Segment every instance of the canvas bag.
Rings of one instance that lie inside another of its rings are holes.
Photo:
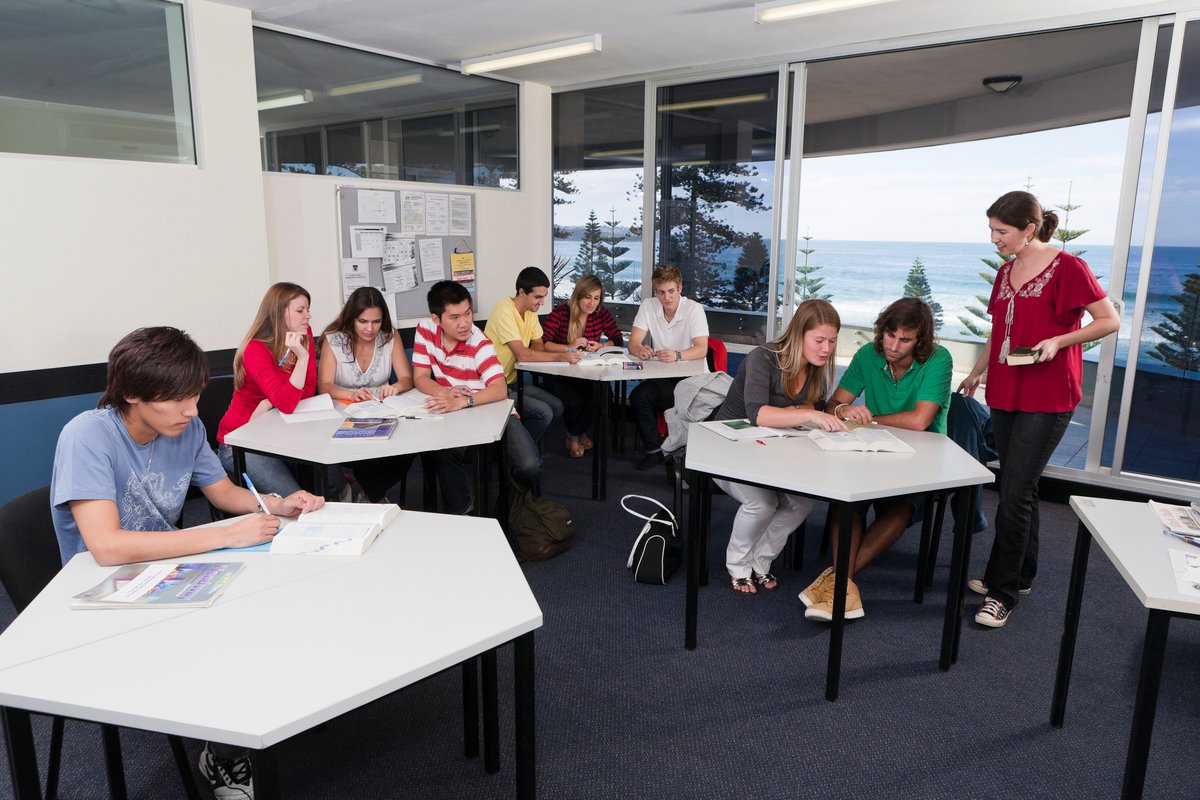
[[[566,542],[574,536],[575,532],[569,510],[561,503],[542,497],[537,497],[530,491],[509,479],[509,491],[508,530],[521,550],[532,550],[543,545]]]
[[[682,563],[682,542],[678,532],[678,525],[672,512],[655,499],[638,495],[625,495],[621,501],[622,507],[629,513],[646,521],[633,545],[626,566],[633,571],[636,582],[654,585],[665,585],[670,576]],[[632,509],[625,502],[631,499],[645,500],[660,508],[649,517]]]
[[[727,372],[715,372],[689,377],[679,382],[675,387],[673,407],[664,411],[664,419],[667,425],[668,432],[662,447],[664,454],[670,454],[686,446],[688,426],[691,422],[705,421],[721,406],[733,382],[733,378]]]

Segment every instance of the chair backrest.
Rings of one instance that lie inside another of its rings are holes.
[[[198,415],[206,430],[207,438],[211,447],[215,450],[217,446],[217,431],[220,421],[229,408],[234,392],[234,379],[233,375],[212,377],[200,397],[198,403]]]
[[[726,345],[722,340],[714,338],[710,336],[708,340],[708,346],[707,359],[709,370],[715,372],[727,372],[728,360],[728,353]]]
[[[51,515],[49,485],[16,497],[0,507],[0,580],[18,612],[22,612],[61,569],[61,557]]]

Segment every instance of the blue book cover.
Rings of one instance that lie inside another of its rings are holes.
[[[332,435],[333,439],[388,439],[399,423],[396,418],[364,417],[362,418],[348,418],[343,423]]]

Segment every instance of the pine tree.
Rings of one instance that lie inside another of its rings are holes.
[[[748,238],[738,259],[729,300],[729,307],[738,309],[754,311],[763,311],[767,309],[769,282],[769,251],[766,243],[761,234],[754,232]]]
[[[588,222],[584,227],[583,236],[574,263],[574,271],[577,276],[596,272],[599,260],[598,248],[602,239],[601,227],[594,210],[589,211]]]
[[[552,206],[556,208],[561,205],[570,204],[574,202],[569,196],[577,194],[579,190],[576,184],[570,179],[571,171],[560,171],[554,173],[552,181]],[[552,222],[552,234],[555,239],[568,239],[571,235],[571,231]]]
[[[1073,230],[1066,228],[1069,223],[1070,212],[1079,209],[1083,205],[1072,205],[1071,200],[1073,181],[1069,185],[1067,202],[1055,207],[1056,209],[1063,212],[1063,219],[1062,224],[1056,231],[1053,237],[1060,242],[1060,247],[1064,251],[1067,243],[1087,233],[1091,229],[1079,229]],[[1070,251],[1072,255],[1081,256],[1087,251],[1079,250],[1077,251]]]
[[[607,229],[607,234],[601,237],[596,246],[595,268],[594,273],[603,283],[605,296],[616,300],[625,299],[636,286],[640,285],[640,281],[618,281],[618,275],[632,264],[632,260],[622,260],[620,257],[629,252],[630,248],[620,244],[627,236],[618,232],[619,221],[615,219],[615,208],[611,208],[610,218],[604,225]]]
[[[818,299],[829,300],[832,295],[820,293],[825,284],[823,280],[813,274],[823,268],[809,263],[809,256],[817,251],[810,247],[812,238],[811,234],[802,237],[805,242],[805,248],[800,248],[796,251],[804,256],[803,264],[796,267],[796,277],[794,285],[794,295],[797,303],[809,299]]]
[[[979,305],[967,305],[968,316],[959,316],[958,319],[965,329],[964,332],[986,340],[990,334],[991,318],[986,309],[990,296],[990,290],[988,295],[976,295],[974,298]],[[980,260],[990,268],[991,272],[979,272],[978,275],[991,287],[994,283],[995,278],[1000,266],[1007,261],[997,250],[994,258],[981,258]]]
[[[1151,328],[1165,339],[1148,352],[1149,356],[1182,372],[1185,377],[1200,370],[1200,272],[1192,272],[1184,277],[1182,291],[1172,297],[1180,306],[1179,311],[1164,313],[1166,321]]]
[[[941,305],[933,300],[932,291],[925,272],[923,263],[919,257],[914,259],[913,263],[909,271],[903,290],[902,297],[915,297],[923,300],[929,305],[933,315],[935,331],[940,330],[943,324],[943,310]]]

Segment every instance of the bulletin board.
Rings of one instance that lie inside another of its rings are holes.
[[[339,186],[337,190],[338,227],[340,239],[340,281],[343,303],[356,288],[372,286],[382,291],[394,320],[423,317],[429,314],[426,295],[432,283],[443,280],[453,280],[462,284],[472,296],[472,304],[477,306],[475,296],[478,255],[475,251],[475,197],[469,193],[416,191]]]

